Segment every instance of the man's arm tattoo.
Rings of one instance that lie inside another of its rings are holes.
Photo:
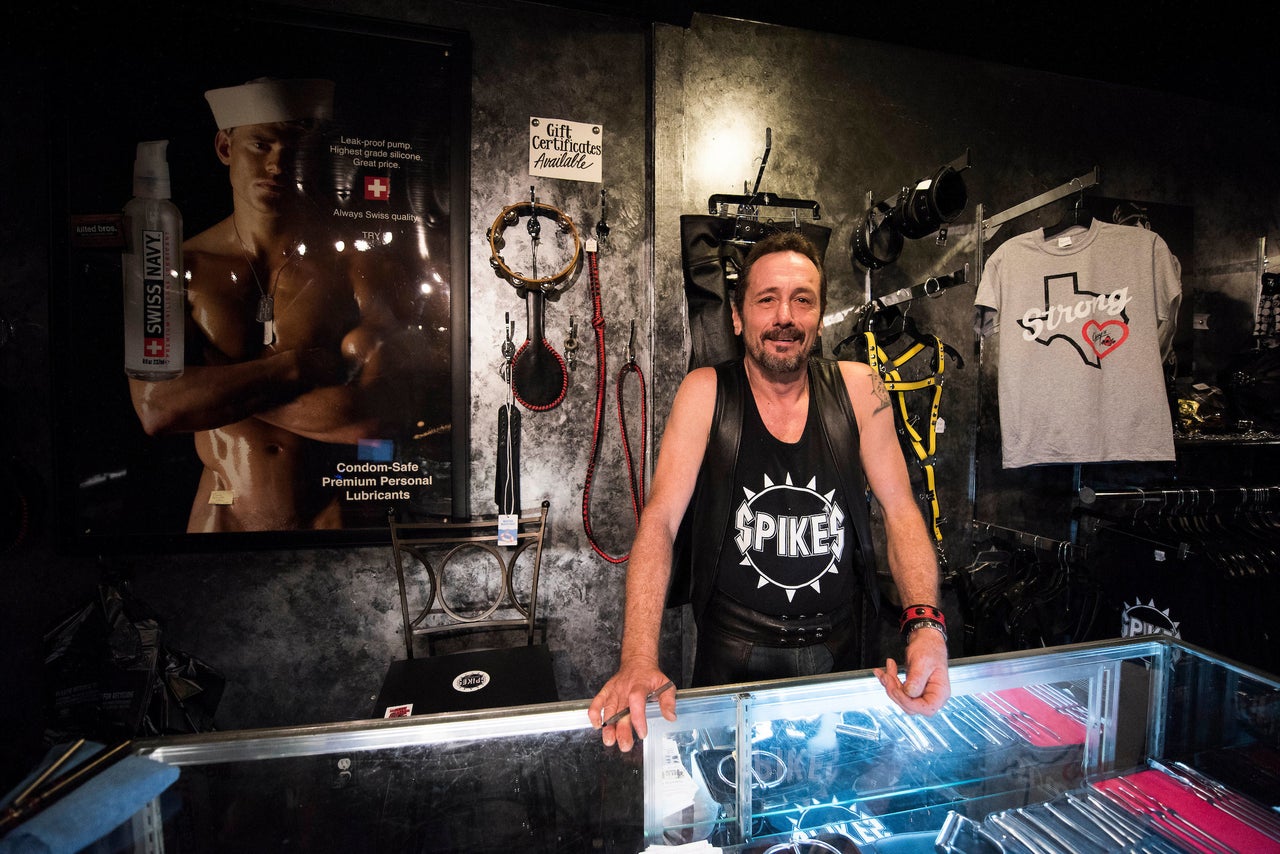
[[[872,414],[874,415],[889,407],[891,403],[888,392],[881,378],[878,374],[873,374],[872,379],[872,391],[875,397],[879,400],[879,404]]]

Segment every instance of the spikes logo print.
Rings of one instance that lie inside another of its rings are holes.
[[[1160,609],[1151,598],[1147,604],[1142,604],[1140,598],[1136,597],[1132,606],[1125,601],[1121,624],[1121,637],[1136,637],[1152,635],[1164,635],[1181,639],[1180,622],[1173,620],[1169,609]]]
[[[765,475],[763,489],[757,492],[744,488],[745,497],[735,511],[736,545],[741,557],[740,566],[749,567],[757,573],[757,588],[776,586],[791,601],[797,591],[808,587],[820,593],[822,576],[838,573],[838,564],[845,547],[845,514],[835,499],[835,490],[819,492],[815,477],[803,487],[796,487],[788,473],[782,483],[776,483]]]

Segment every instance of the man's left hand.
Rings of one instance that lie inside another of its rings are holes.
[[[905,679],[901,679],[895,659],[887,659],[885,667],[875,669],[874,673],[884,687],[889,698],[909,714],[931,715],[939,710],[951,695],[947,658],[946,640],[941,633],[930,628],[921,628],[911,633],[907,646],[905,661],[906,668]]]

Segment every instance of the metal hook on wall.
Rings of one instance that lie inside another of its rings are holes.
[[[766,142],[759,169],[757,173],[754,186],[749,194],[753,197],[758,195],[762,179],[770,154],[772,146],[772,135],[771,128],[766,128]]]

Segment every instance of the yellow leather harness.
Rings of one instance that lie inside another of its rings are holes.
[[[933,340],[935,355],[935,368],[931,376],[918,380],[904,380],[899,369],[926,349],[926,342],[917,342],[897,357],[889,358],[877,342],[873,332],[865,331],[868,364],[881,376],[887,391],[893,396],[900,417],[898,431],[909,439],[918,466],[923,473],[925,490],[920,497],[928,502],[931,512],[930,525],[935,542],[943,540],[940,528],[941,512],[936,491],[935,476],[937,429],[945,363],[943,342],[935,335],[924,336]],[[923,435],[915,428],[907,406],[907,392],[933,388],[927,431]]]

